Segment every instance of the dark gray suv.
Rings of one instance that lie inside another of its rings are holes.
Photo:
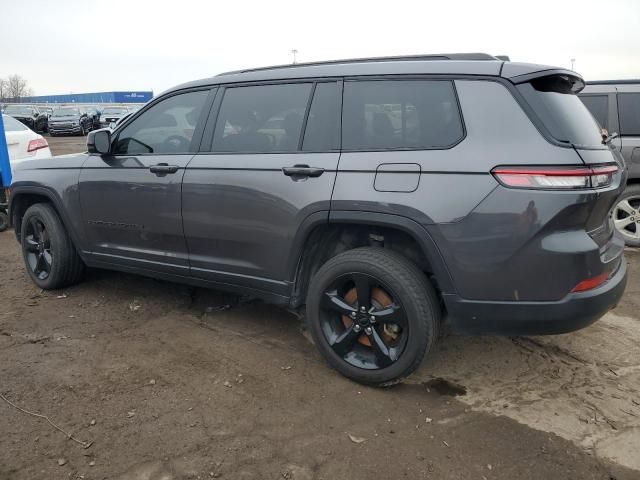
[[[116,128],[89,133],[88,153],[21,163],[13,178],[10,213],[31,279],[43,289],[61,288],[80,281],[85,266],[105,268],[253,295],[292,308],[306,307],[306,317],[317,347],[328,362],[347,377],[372,385],[391,385],[416,369],[443,327],[457,333],[510,334],[547,334],[571,331],[594,322],[618,302],[627,283],[622,241],[607,215],[627,180],[622,156],[602,139],[597,123],[576,95],[584,85],[576,73],[551,67],[507,62],[482,54],[348,60],[237,71],[179,86],[155,99]]]
[[[629,246],[640,247],[640,80],[590,81],[580,94],[580,97],[599,123],[613,137],[611,142],[622,154],[628,167],[628,178],[625,190],[612,210],[614,224]]]

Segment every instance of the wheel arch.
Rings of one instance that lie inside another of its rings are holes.
[[[298,307],[304,303],[307,289],[311,279],[320,266],[336,255],[344,251],[364,246],[378,246],[395,250],[417,264],[433,281],[438,292],[455,292],[451,276],[437,246],[426,229],[416,222],[406,217],[385,213],[354,211],[332,211],[331,213],[319,212],[307,218],[300,228],[293,243],[291,260],[289,266],[289,278],[293,279],[290,307]]]
[[[51,205],[56,212],[70,236],[73,243],[76,248],[79,246],[78,239],[75,232],[71,227],[71,223],[64,210],[62,201],[55,192],[45,187],[39,186],[14,186],[11,190],[8,213],[10,223],[14,230],[17,240],[20,241],[21,223],[24,215],[28,208],[37,203],[47,203]]]

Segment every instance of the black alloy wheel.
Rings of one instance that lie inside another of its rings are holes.
[[[25,234],[25,255],[27,264],[34,276],[41,280],[46,280],[50,275],[54,259],[51,249],[51,242],[49,234],[43,222],[39,219],[35,217],[31,217],[24,230]]]
[[[441,313],[440,303],[433,287],[423,272],[407,259],[396,252],[381,248],[363,247],[341,253],[327,261],[314,275],[307,291],[306,318],[316,346],[329,364],[345,376],[364,384],[380,386],[389,386],[399,382],[418,368],[437,337]]]

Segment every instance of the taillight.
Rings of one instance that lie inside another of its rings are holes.
[[[572,292],[581,292],[585,291],[590,290],[599,286],[608,280],[609,274],[606,272],[591,278],[581,281],[577,286],[573,288]]]
[[[40,138],[39,139],[31,140],[28,145],[27,152],[33,152],[39,149],[46,148],[48,147],[48,144],[45,138]]]
[[[582,166],[570,167],[496,167],[492,171],[497,180],[505,186],[515,188],[544,189],[570,189],[601,188],[610,185],[613,180],[613,176],[618,170],[617,165],[607,165],[591,167]]]

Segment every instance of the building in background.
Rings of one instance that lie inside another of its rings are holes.
[[[38,104],[53,103],[59,104],[64,103],[87,103],[91,104],[98,103],[145,103],[153,97],[153,91],[115,91],[111,92],[100,92],[72,94],[52,95],[23,97],[16,99],[4,99],[3,102],[8,103],[34,103]]]

